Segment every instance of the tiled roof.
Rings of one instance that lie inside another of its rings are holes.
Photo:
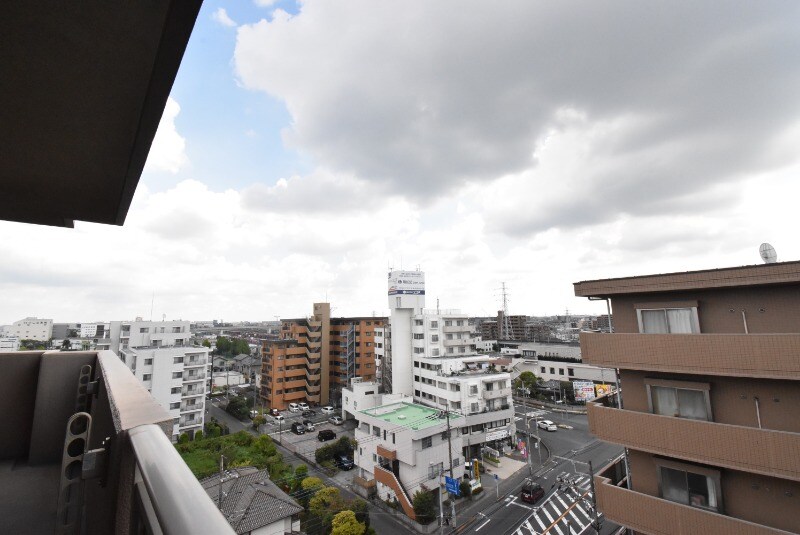
[[[222,512],[236,532],[241,535],[299,513],[303,510],[293,499],[281,490],[271,481],[267,470],[260,471],[253,467],[244,467],[227,471],[222,484]],[[201,484],[215,502],[219,500],[219,476],[215,475],[201,480]]]

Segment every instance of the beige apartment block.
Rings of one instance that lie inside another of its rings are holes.
[[[598,399],[588,407],[590,430],[600,439],[625,446],[626,456],[604,468],[595,478],[598,506],[608,519],[639,533],[664,534],[771,534],[800,532],[800,261],[701,271],[575,282],[575,295],[610,300],[613,311],[613,333],[581,333],[582,360],[592,365],[618,368],[621,394]]]

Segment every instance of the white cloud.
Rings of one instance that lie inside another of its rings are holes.
[[[219,7],[212,15],[212,19],[223,26],[229,28],[236,27],[237,23],[229,16],[225,8]]]
[[[150,150],[145,168],[146,171],[165,171],[176,175],[182,168],[188,164],[188,158],[185,151],[186,147],[186,140],[177,132],[175,120],[180,112],[180,105],[173,98],[169,97]]]
[[[622,213],[689,213],[697,208],[690,201],[714,202],[719,184],[738,183],[753,175],[797,162],[797,152],[774,150],[775,138],[799,121],[800,41],[796,28],[800,5],[775,2],[741,5],[735,10],[720,11],[715,2],[645,3],[634,0],[588,6],[577,2],[505,2],[502,10],[487,2],[395,2],[306,0],[295,15],[277,10],[272,19],[239,27],[234,62],[242,86],[269,94],[283,101],[293,118],[283,137],[289,146],[312,156],[320,166],[376,183],[425,205],[470,183],[493,184],[501,196],[520,198],[494,183],[503,176],[521,176],[537,192],[538,210],[523,220],[499,226],[511,234],[535,233],[560,225],[588,225],[612,221]],[[560,139],[562,153],[577,141],[577,154],[566,177],[543,155],[545,139]]]
[[[259,7],[270,7],[277,3],[278,0],[254,0],[254,4]]]

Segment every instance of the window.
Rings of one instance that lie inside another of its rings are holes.
[[[441,351],[437,348],[433,348],[432,351],[432,356],[439,356],[440,352]]]
[[[180,394],[181,392],[181,388],[179,387],[174,387],[172,388],[171,389],[171,394]]]
[[[637,309],[639,328],[640,333],[653,334],[682,333],[699,333],[700,331],[696,305],[695,307],[677,308],[657,308],[649,309],[645,308]]]
[[[476,385],[470,385],[469,388],[470,388],[469,393],[470,396],[476,396],[478,393],[478,386]]]
[[[473,425],[471,429],[473,434],[474,433],[482,432],[484,428],[483,429],[483,424],[479,424],[477,425]]]
[[[453,349],[453,347],[447,347],[446,349],[446,353],[450,354],[454,352]]]
[[[413,335],[413,339],[418,340],[423,340],[424,338],[424,334],[418,333],[414,333]]]
[[[153,363],[153,359],[151,358],[146,358],[144,361],[144,365],[146,366],[154,364]]]
[[[152,374],[143,374],[143,381],[148,381],[152,379]]]
[[[564,375],[564,370],[563,368],[559,368],[559,375]]]
[[[414,320],[414,325],[417,326],[423,326],[423,320],[417,319],[418,320]]]
[[[540,366],[540,373],[544,374],[545,372],[546,374],[546,368],[542,366],[541,368]]]
[[[172,378],[175,379],[181,379],[182,377],[182,372],[173,372],[172,374]]]
[[[574,370],[573,368],[568,368],[567,370],[569,378],[570,377],[574,377]]]
[[[458,320],[457,322],[457,326],[463,326],[464,324],[463,320]]]
[[[437,334],[435,334],[431,336],[431,342],[434,343],[438,343],[439,341],[439,335]]]
[[[181,364],[184,362],[184,358],[182,357],[174,357],[173,362],[175,364]]]
[[[415,368],[419,368],[420,367],[419,364],[420,364],[419,361],[414,361],[413,365],[414,365]]]
[[[446,335],[446,339],[449,340],[453,340],[454,338],[452,333],[447,333]]]
[[[414,353],[417,354],[424,354],[424,348],[416,347],[414,349]]]
[[[471,403],[470,407],[470,411],[471,413],[475,413],[479,412],[479,404],[477,403]]]
[[[180,402],[173,402],[175,403],[170,403],[170,410],[179,409],[180,407]]]
[[[720,501],[721,495],[719,483],[719,474],[709,470],[707,474],[698,473],[662,465],[659,469],[659,483],[661,496],[665,499],[690,506],[709,510],[721,513]],[[706,470],[698,468],[698,470]]]
[[[459,347],[459,353],[464,353],[466,352],[466,348],[464,346],[460,346],[462,347]]]
[[[550,367],[550,374],[556,375],[555,374],[555,369],[554,367]]]
[[[380,437],[381,433],[381,429],[377,426],[373,426],[373,435],[377,437]]]
[[[432,447],[432,437],[429,436],[422,439],[421,444],[422,442],[422,449],[426,449]]]
[[[148,333],[148,328],[144,327],[146,328],[140,328],[139,332],[142,333]]]
[[[430,322],[430,328],[438,328],[438,321],[434,321],[436,320]]]
[[[443,469],[443,461],[438,463],[431,463],[429,466],[429,479],[435,479],[439,476]]]
[[[706,383],[694,383],[682,381],[670,381],[651,379],[645,379],[651,411],[653,414],[707,421],[712,421],[709,392],[710,385]]]
[[[393,433],[391,434],[392,438],[392,443],[395,444],[396,442],[396,437],[395,433]]]

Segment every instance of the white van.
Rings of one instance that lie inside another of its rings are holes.
[[[298,412],[300,409],[298,404],[296,403],[289,403],[288,407],[290,412]]]

